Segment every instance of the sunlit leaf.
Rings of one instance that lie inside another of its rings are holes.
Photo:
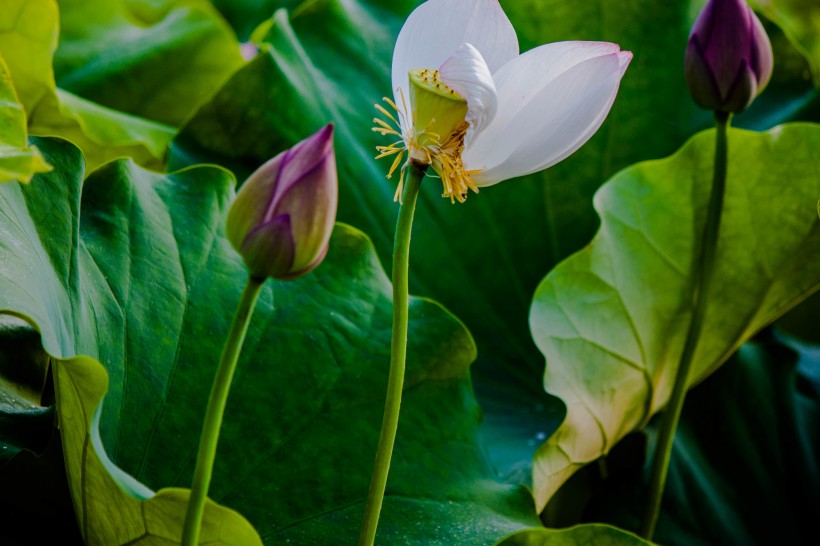
[[[26,184],[35,173],[48,171],[49,167],[36,149],[27,145],[26,115],[17,98],[9,73],[1,54],[0,57],[0,183],[16,180]]]
[[[624,435],[640,427],[667,403],[690,318],[692,258],[698,250],[711,180],[714,132],[706,132],[696,137],[669,159],[641,163],[617,174],[594,198],[603,225],[590,246],[563,262],[546,277],[535,294],[530,320],[533,334],[547,361],[545,389],[563,399],[568,408],[567,419],[536,455],[534,480],[538,508],[542,508],[555,491],[576,469],[607,453]],[[729,171],[716,267],[702,334],[689,381],[698,381],[724,362],[743,342],[820,286],[820,261],[806,257],[820,255],[820,221],[815,208],[820,189],[820,126],[794,123],[762,134],[733,130],[729,138]]]
[[[163,164],[166,146],[175,131],[170,127],[104,108],[57,89],[51,64],[53,52],[57,45],[58,25],[58,5],[52,0],[6,0],[0,10],[0,52],[7,63],[13,85],[28,117],[29,133],[36,135],[55,135],[71,140],[82,149],[90,169],[116,157],[129,156],[139,163],[157,169]]]

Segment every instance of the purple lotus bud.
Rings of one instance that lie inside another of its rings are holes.
[[[316,133],[262,165],[246,181],[239,191],[227,217],[227,237],[249,268],[251,276],[257,279],[269,277],[280,279],[292,279],[302,276],[318,266],[327,252],[329,239],[335,219],[338,196],[338,189],[335,156],[332,143],[333,125],[329,124]]]
[[[702,107],[724,113],[743,111],[763,89],[770,79],[773,65],[773,55],[770,41],[758,18],[744,0],[708,0],[698,17],[691,32],[685,56],[685,74],[687,83],[694,100]]]

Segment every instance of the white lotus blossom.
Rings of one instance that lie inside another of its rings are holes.
[[[497,0],[429,0],[412,12],[402,28],[395,46],[392,65],[394,100],[384,99],[391,108],[377,107],[387,120],[375,119],[374,132],[400,137],[398,142],[377,148],[380,157],[395,156],[388,179],[400,165],[402,173],[411,161],[432,167],[442,179],[445,197],[463,202],[469,189],[477,192],[479,188],[548,168],[572,154],[596,132],[608,114],[632,54],[608,42],[567,41],[543,45],[519,55],[516,33]],[[402,181],[395,196],[401,196]]]

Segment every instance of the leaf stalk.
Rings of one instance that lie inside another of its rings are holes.
[[[411,162],[398,217],[394,241],[392,282],[393,286],[393,323],[391,347],[391,357],[386,399],[380,436],[359,539],[359,546],[370,546],[374,544],[398,426],[401,400],[405,371],[408,323],[408,299],[409,253],[413,219],[420,185],[427,167]]]
[[[190,496],[184,524],[181,544],[184,546],[195,546],[199,544],[201,524],[210,483],[221,426],[229,392],[238,359],[258,297],[265,280],[249,277],[236,310],[231,328],[225,343],[218,368],[211,391],[202,430]]]
[[[715,116],[717,125],[713,180],[699,254],[694,264],[691,303],[693,311],[669,403],[663,414],[650,477],[650,490],[639,533],[644,539],[651,540],[655,530],[665,487],[675,434],[681,415],[695,353],[703,326],[707,304],[706,298],[712,282],[726,183],[728,148],[727,132],[732,114],[716,112]]]

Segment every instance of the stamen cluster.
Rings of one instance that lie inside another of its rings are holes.
[[[399,91],[402,108],[389,98],[384,96],[383,100],[394,111],[396,116],[380,104],[375,104],[376,109],[394,125],[378,118],[373,119],[375,125],[372,130],[383,135],[397,136],[401,139],[386,146],[377,146],[377,159],[392,156],[396,156],[386,176],[389,180],[400,165],[400,178],[394,198],[394,202],[400,200],[403,189],[405,172],[411,161],[432,166],[442,180],[443,188],[442,197],[449,198],[452,203],[465,201],[469,189],[477,193],[478,189],[471,179],[471,175],[480,171],[467,171],[463,163],[464,139],[470,124],[464,120],[454,131],[444,137],[430,130],[430,126],[435,123],[435,119],[431,119],[427,126],[420,129],[416,126],[415,119],[408,123],[407,107],[403,92]],[[441,90],[456,95],[440,79],[438,71],[424,70],[422,76],[428,78]],[[399,119],[404,122],[406,129],[402,129]],[[402,163],[406,151],[407,157]]]

